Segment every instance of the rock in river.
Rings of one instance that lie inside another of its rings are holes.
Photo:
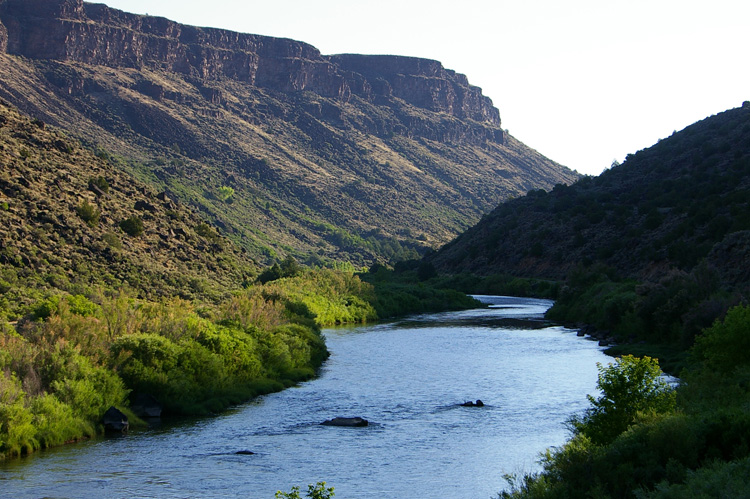
[[[330,426],[357,427],[361,427],[368,426],[369,422],[367,420],[360,417],[337,417],[330,420],[327,420],[320,424]]]
[[[129,429],[129,424],[127,416],[112,405],[105,413],[103,417],[103,424],[106,431],[117,432],[125,432]]]

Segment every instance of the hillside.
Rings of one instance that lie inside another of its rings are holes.
[[[220,235],[195,212],[161,192],[156,192],[85,148],[77,141],[47,127],[43,122],[25,117],[6,103],[0,102],[0,215],[0,308],[16,316],[51,288],[74,293],[98,285],[113,287],[128,286],[141,297],[155,299],[174,296],[214,300],[226,296],[257,272],[256,268],[235,245]],[[125,226],[129,233],[121,226],[125,220],[141,220],[142,232]]]
[[[614,166],[595,178],[586,177],[569,186],[557,186],[550,192],[535,190],[520,198],[501,204],[473,227],[423,262],[446,274],[502,275],[562,282],[555,306],[547,313],[551,319],[592,325],[604,341],[647,342],[670,348],[658,354],[673,357],[670,369],[676,370],[685,358],[680,353],[691,346],[696,335],[750,295],[750,102],[739,108],[729,110],[692,125],[649,148],[628,156],[623,164]],[[537,282],[549,288],[551,283]]]
[[[30,115],[69,132],[154,189],[194,207],[251,256],[264,264],[290,254],[310,264],[347,260],[357,264],[402,259],[447,242],[504,199],[575,180],[578,174],[553,162],[513,138],[502,129],[499,111],[465,76],[445,68],[437,61],[394,56],[321,55],[316,48],[301,42],[177,24],[166,19],[135,15],[78,0],[5,0],[0,2],[0,96]]]
[[[704,261],[721,272],[722,281],[733,287],[747,286],[750,281],[750,119],[750,103],[741,107],[715,115],[674,134],[651,147],[628,156],[623,164],[614,166],[597,177],[586,177],[569,186],[558,185],[551,191],[534,190],[523,197],[501,204],[477,224],[431,257],[432,263],[445,272],[505,273],[530,277],[563,279],[578,267],[601,263],[615,270],[620,276],[644,280],[658,280],[671,270],[690,271]]]

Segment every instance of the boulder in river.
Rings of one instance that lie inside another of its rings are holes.
[[[128,431],[129,425],[127,416],[119,410],[112,405],[105,413],[103,417],[103,424],[106,432],[119,432],[123,433]]]
[[[469,401],[465,402],[460,406],[469,407],[483,407],[484,403],[479,399],[478,398],[475,402]]]
[[[321,425],[331,426],[354,427],[361,427],[368,426],[369,422],[367,420],[360,417],[336,417],[332,419],[324,421]]]

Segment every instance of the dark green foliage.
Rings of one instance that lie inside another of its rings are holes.
[[[194,227],[196,234],[209,240],[215,242],[219,241],[221,237],[215,229],[205,222],[201,222]]]
[[[663,344],[684,350],[690,347],[696,334],[703,328],[708,326],[736,302],[736,295],[729,293],[720,286],[720,278],[712,267],[703,265],[695,267],[690,273],[675,270],[663,276],[659,281],[642,284],[618,278],[612,270],[601,266],[577,269],[571,276],[547,316],[553,320],[591,324],[600,330],[612,332],[618,339],[626,341],[643,340],[655,344]]]
[[[98,226],[101,215],[101,211],[95,206],[84,200],[76,209],[77,214],[85,221],[89,226],[93,227]]]
[[[141,235],[144,230],[144,226],[143,221],[138,215],[134,215],[121,221],[119,225],[122,230],[127,234],[132,237],[136,237]]]
[[[437,272],[433,264],[429,262],[423,261],[419,264],[417,272],[417,276],[420,281],[426,281],[432,278],[437,276]]]
[[[731,374],[736,370],[750,365],[750,307],[736,307],[728,311],[723,321],[717,322],[697,337],[694,352],[698,359],[706,364],[709,369],[723,373]]]
[[[258,275],[257,282],[264,284],[278,279],[282,277],[282,272],[280,266],[277,264],[275,264],[270,267],[266,269]]]
[[[623,164],[604,172],[598,177],[586,177],[569,186],[557,186],[545,195],[534,189],[525,196],[500,205],[471,229],[427,259],[443,273],[471,272],[481,275],[507,273],[525,277],[564,280],[579,266],[602,264],[615,269],[623,279],[658,281],[674,269],[690,273],[705,262],[722,274],[735,273],[741,257],[719,258],[715,253],[739,247],[731,240],[738,232],[748,230],[750,202],[748,187],[750,180],[750,110],[743,107],[712,116],[628,158]],[[747,281],[724,278],[724,284],[730,292],[747,292]]]
[[[585,436],[597,445],[608,444],[632,425],[641,414],[652,415],[671,413],[675,407],[675,392],[662,380],[658,361],[649,357],[638,358],[628,355],[616,359],[614,364],[607,366],[599,365],[598,388],[602,393],[598,398],[588,396],[591,407],[581,416],[574,417],[570,422],[575,434]]]
[[[669,392],[658,392],[655,399],[638,383],[631,383],[636,390],[619,390],[624,386],[619,381],[653,378],[648,368],[641,371],[648,376],[624,376],[630,369],[619,369],[614,384],[610,377],[600,378],[609,387],[602,399],[592,401],[592,407],[583,418],[574,420],[575,436],[561,448],[549,451],[542,457],[543,471],[535,476],[510,477],[512,488],[501,497],[659,497],[745,497],[750,486],[747,475],[750,452],[750,416],[746,410],[750,394],[750,362],[746,344],[750,327],[749,306],[730,309],[725,319],[714,324],[699,336],[693,352],[693,363],[682,375],[684,383],[676,389],[678,410],[671,412],[672,401],[659,399]],[[626,431],[619,419],[596,421],[599,410],[624,409],[631,421]],[[629,407],[642,407],[630,397],[639,394],[639,398],[656,402],[654,408],[633,414]],[[616,398],[608,395],[612,390],[626,396],[620,400],[627,403],[619,408],[604,401]]]
[[[294,277],[302,273],[303,267],[299,265],[295,258],[289,255],[282,261],[281,265],[275,264],[260,273],[257,279],[259,283],[264,284],[281,278],[290,277]]]

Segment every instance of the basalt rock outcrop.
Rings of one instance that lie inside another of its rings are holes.
[[[347,260],[357,263],[417,256],[417,252],[449,241],[503,199],[576,179],[578,175],[520,143],[501,128],[500,113],[478,87],[470,85],[467,77],[443,67],[439,61],[400,56],[322,55],[317,48],[299,41],[184,25],[159,17],[136,15],[79,0],[0,0],[0,96],[34,118],[64,129],[138,177],[148,180],[177,200],[188,203],[260,261],[269,262],[279,255],[294,254],[300,259]],[[234,190],[231,204],[216,194],[224,186]]]
[[[323,58],[318,49],[308,44],[292,40],[184,25],[162,18],[130,14],[99,4],[87,4],[80,0],[7,0],[0,5],[0,17],[11,27],[4,50],[9,53],[35,59],[49,59],[113,67],[164,69],[196,78],[212,80],[228,78],[283,92],[310,91],[325,97],[334,97],[347,101],[353,93],[371,101],[378,96],[397,97],[417,107],[500,126],[500,116],[490,99],[481,94],[481,89],[470,86],[465,76],[446,69],[437,61],[409,57],[344,55]],[[0,49],[4,34],[0,27]]]

